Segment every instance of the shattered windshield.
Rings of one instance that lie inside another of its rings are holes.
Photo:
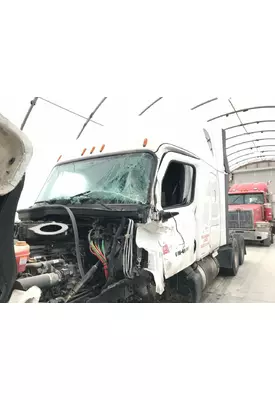
[[[40,194],[36,203],[47,202],[59,202],[66,201],[72,204],[82,203],[89,204],[97,203],[116,204],[147,204],[151,179],[151,174],[154,163],[154,156],[149,153],[132,153],[128,154],[93,158],[59,165],[54,168]]]

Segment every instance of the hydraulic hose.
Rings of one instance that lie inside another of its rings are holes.
[[[98,263],[91,267],[89,271],[86,274],[75,286],[66,297],[65,302],[66,302],[70,301],[72,297],[74,297],[85,284],[94,276],[98,268],[98,266],[100,262],[98,260]]]
[[[60,274],[54,273],[46,273],[48,274],[44,274],[37,276],[29,277],[15,280],[14,289],[22,290],[26,291],[32,287],[35,286],[39,287],[41,289],[47,289],[52,287],[55,286],[61,282],[62,278]]]
[[[77,260],[77,264],[81,277],[83,278],[85,274],[82,262],[79,245],[79,236],[78,229],[75,216],[74,215],[70,208],[60,204],[55,204],[57,205],[47,205],[47,207],[58,208],[56,207],[61,208],[66,210],[71,220],[74,234],[75,246],[76,256]]]
[[[65,260],[61,259],[56,260],[45,261],[29,263],[26,264],[26,268],[34,269],[38,269],[43,268],[47,269],[47,272],[55,272],[55,270],[54,266],[57,265],[65,265]]]
[[[111,251],[109,257],[109,261],[110,277],[113,278],[114,276],[114,258],[116,250],[117,241],[120,235],[121,235],[125,225],[125,218],[123,218],[121,223],[114,237],[112,246]]]

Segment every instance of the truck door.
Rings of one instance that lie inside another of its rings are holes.
[[[157,202],[156,207],[158,211],[164,211],[168,217],[171,212],[169,219],[160,224],[161,230],[161,241],[160,245],[163,253],[163,266],[164,274],[166,279],[176,274],[194,263],[196,256],[196,231],[195,208],[194,200],[195,190],[196,170],[195,159],[179,154],[170,152],[164,157],[159,169],[157,176],[156,193],[155,193]]]

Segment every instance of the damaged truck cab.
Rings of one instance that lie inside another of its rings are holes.
[[[203,292],[218,275],[220,268],[226,268],[232,275],[236,275],[239,267],[243,263],[245,252],[244,240],[241,235],[229,235],[228,224],[228,168],[225,147],[225,133],[220,131],[218,135],[212,135],[193,119],[189,124],[180,116],[179,120],[165,126],[161,120],[155,127],[156,118],[151,124],[132,123],[131,127],[132,137],[128,141],[111,139],[88,144],[86,138],[83,147],[74,146],[73,155],[60,156],[35,203],[31,208],[19,211],[20,222],[16,228],[16,240],[27,242],[31,250],[30,257],[24,271],[19,274],[14,286],[16,290],[25,291],[33,287],[41,288],[41,302],[116,302],[177,301],[200,302]]]

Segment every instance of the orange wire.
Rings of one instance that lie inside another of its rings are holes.
[[[105,259],[105,257],[101,250],[98,246],[95,245],[96,248],[100,254],[100,256],[101,254],[104,259]]]
[[[92,244],[93,249],[99,253],[99,255],[103,257],[103,259],[107,259],[106,258],[99,247],[100,246],[98,246],[93,243]]]
[[[92,251],[92,254],[98,258],[103,264],[105,260],[102,259],[99,254],[95,253]]]
[[[103,265],[104,269],[104,273],[107,280],[109,275],[108,271],[108,268],[106,256],[104,255],[99,246],[95,245],[94,242],[91,242],[90,245],[90,249],[91,253],[97,257]]]
[[[105,257],[99,248],[95,244],[91,243],[91,248],[95,251],[91,253],[93,254],[99,258],[101,262],[106,263],[106,259]]]
[[[107,280],[109,275],[108,270],[107,260],[106,258],[102,252],[99,246],[95,245],[92,241],[90,244],[90,249],[91,253],[97,257],[101,262],[102,263],[104,268],[104,273]]]

